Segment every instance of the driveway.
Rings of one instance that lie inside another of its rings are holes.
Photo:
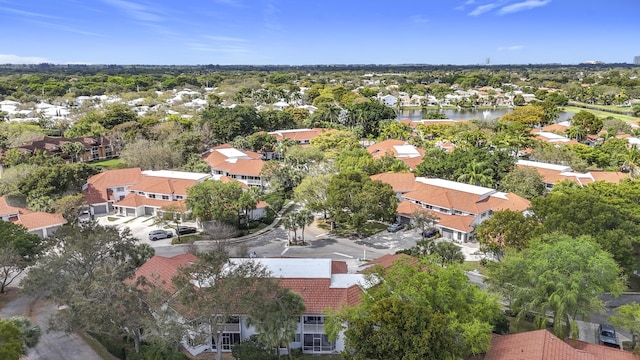
[[[56,311],[57,307],[50,302],[38,301],[31,297],[22,295],[6,304],[4,308],[0,310],[0,317],[4,318],[14,316],[24,316],[30,318],[33,323],[39,325],[42,331],[41,337],[35,348],[29,349],[27,356],[29,360],[102,360],[102,358],[78,335],[74,333],[68,333],[53,331],[47,331],[48,326],[47,322],[49,317]]]
[[[153,241],[149,240],[148,233],[153,230],[162,228],[159,226],[154,224],[154,217],[152,216],[129,217],[107,216],[101,216],[96,218],[96,220],[99,224],[129,228],[133,236],[138,239],[140,243],[148,244],[154,248],[171,246],[172,239],[170,238]],[[191,226],[195,226],[195,222],[185,222],[180,225]],[[175,230],[172,230],[175,238]]]

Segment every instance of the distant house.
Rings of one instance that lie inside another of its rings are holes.
[[[398,192],[410,189],[400,194],[401,201],[398,206],[397,213],[401,222],[411,222],[415,212],[419,210],[427,211],[438,219],[435,228],[438,228],[443,238],[449,239],[457,242],[468,242],[473,240],[471,235],[475,226],[490,218],[495,211],[506,210],[518,211],[522,212],[529,208],[531,202],[515,194],[500,192],[493,189],[441,179],[416,177],[413,188],[405,181],[408,179],[395,178],[391,176],[373,175],[378,179],[391,185]]]
[[[581,186],[587,185],[597,181],[603,181],[613,183],[619,183],[622,179],[629,178],[628,174],[620,172],[600,171],[596,171],[584,173],[575,172],[568,166],[532,161],[522,160],[518,160],[515,166],[522,168],[534,168],[543,179],[547,190],[551,190],[556,183],[560,181],[569,181]]]
[[[384,95],[386,96],[382,96],[379,98],[381,103],[386,106],[390,107],[394,107],[396,106],[398,102],[398,98],[392,95]]]
[[[60,214],[56,214],[43,212],[36,212],[23,208],[9,205],[5,197],[0,197],[0,220],[5,221],[9,221],[23,226],[27,229],[29,233],[35,234],[42,238],[46,238],[55,232],[56,230],[67,222]]]
[[[101,136],[91,136],[76,138],[52,137],[43,135],[25,142],[21,146],[13,147],[22,153],[31,155],[37,152],[43,152],[48,156],[61,158],[67,162],[76,161],[81,161],[86,162],[111,158],[118,156],[118,150],[107,137]],[[68,154],[63,151],[63,144],[68,142],[75,143],[81,143],[85,150],[79,154],[77,160],[72,154]]]
[[[202,155],[203,160],[210,165],[212,174],[217,175],[223,175],[247,185],[261,187],[265,186],[261,177],[261,172],[265,162],[262,158],[261,154],[250,151],[242,151],[235,148],[228,144],[224,144],[214,147]]]
[[[274,136],[279,142],[285,139],[296,141],[300,145],[309,145],[313,139],[320,135],[334,130],[332,129],[318,128],[305,128],[301,129],[295,129],[272,131],[267,134]]]
[[[377,159],[389,154],[402,161],[408,166],[410,170],[414,170],[416,166],[421,163],[425,153],[422,149],[416,147],[403,140],[388,139],[367,147],[367,151],[371,154],[373,158]]]
[[[230,264],[249,261],[255,261],[269,270],[271,276],[280,280],[280,286],[287,288],[300,295],[304,300],[306,311],[298,317],[299,321],[295,335],[290,344],[292,349],[301,349],[303,353],[314,354],[327,354],[338,353],[344,349],[344,341],[342,333],[335,342],[330,341],[324,330],[324,323],[327,309],[337,310],[344,306],[351,306],[359,303],[362,289],[368,287],[363,274],[348,274],[346,262],[327,259],[301,258],[236,258],[229,260]],[[172,295],[179,290],[173,287],[171,280],[181,267],[187,266],[198,259],[193,255],[186,254],[170,258],[154,256],[136,271],[134,279],[144,278],[153,284],[162,288]],[[256,333],[256,329],[247,322],[247,316],[238,308],[238,314],[226,324],[223,338],[222,351],[229,352],[232,347]],[[198,340],[187,336],[181,344],[192,356],[216,350],[216,345],[211,337]],[[182,322],[195,321],[194,316],[176,303],[173,296],[166,299],[164,306],[168,306]]]

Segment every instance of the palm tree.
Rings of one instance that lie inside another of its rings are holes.
[[[294,225],[295,221],[291,215],[293,214],[288,214],[288,215],[282,218],[281,223],[282,227],[287,230],[287,235],[288,245],[292,245],[290,234],[291,236],[291,232],[294,228],[295,224]]]
[[[487,162],[478,162],[474,160],[470,163],[466,167],[463,174],[458,177],[457,181],[480,186],[485,186],[489,187],[493,185],[493,170],[487,166]]]
[[[620,171],[629,173],[630,178],[635,179],[640,173],[640,150],[637,145],[633,145],[632,147],[628,148],[627,152],[618,154],[618,160],[623,162],[620,166]]]
[[[312,224],[314,219],[314,216],[310,209],[304,208],[302,208],[297,212],[295,217],[296,221],[296,225],[300,227],[301,228],[302,236],[302,244],[304,244],[305,240],[304,233],[305,227]]]

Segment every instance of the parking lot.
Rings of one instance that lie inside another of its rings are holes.
[[[154,223],[155,218],[152,216],[142,216],[133,218],[131,217],[107,216],[96,217],[96,220],[99,224],[129,228],[133,236],[138,239],[141,243],[145,243],[150,245],[155,248],[156,247],[171,246],[171,238],[157,240],[155,241],[150,241],[148,235],[150,231],[164,228]],[[195,222],[186,222],[179,224],[186,226],[195,226]],[[175,229],[166,229],[172,231],[174,236],[176,236]]]

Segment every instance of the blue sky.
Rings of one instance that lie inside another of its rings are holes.
[[[0,63],[6,63],[173,64],[399,64],[407,63],[468,65],[484,63],[488,57],[493,64],[561,63],[574,64],[589,60],[631,63],[640,52],[640,0],[302,0],[0,0]]]

